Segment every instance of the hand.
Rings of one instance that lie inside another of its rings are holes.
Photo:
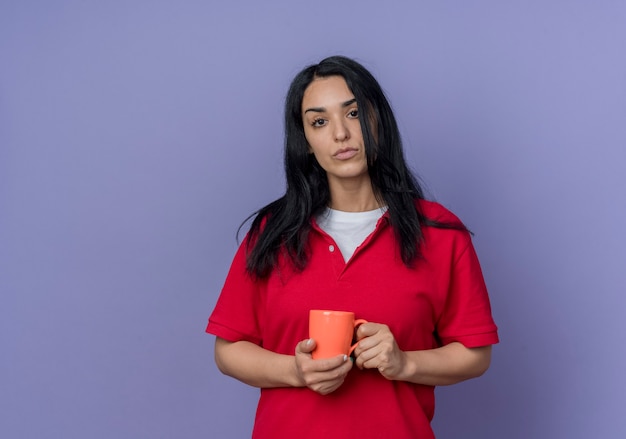
[[[404,369],[407,360],[406,355],[398,346],[393,335],[387,325],[368,322],[361,325],[357,331],[358,345],[354,352],[356,359],[356,365],[361,369],[377,369],[386,378],[390,380],[399,379]]]
[[[341,386],[352,367],[352,361],[348,361],[348,356],[342,355],[327,359],[322,359],[316,360],[312,359],[311,353],[315,348],[315,339],[302,340],[296,347],[295,354],[296,373],[302,385],[322,395],[328,394],[334,391]]]

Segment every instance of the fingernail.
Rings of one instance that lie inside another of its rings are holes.
[[[308,339],[306,342],[306,346],[310,346],[312,343],[312,339]]]
[[[344,355],[343,358],[344,363],[346,360],[347,362],[347,357],[348,359],[347,355]]]

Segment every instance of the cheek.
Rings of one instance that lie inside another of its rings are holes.
[[[315,149],[315,145],[311,146],[310,144],[309,147],[309,153],[313,154],[316,158],[319,161],[324,159],[322,158],[324,157],[320,156],[320,150],[316,148]]]
[[[314,152],[320,150],[320,146],[321,144],[319,135],[316,135],[316,133],[312,133],[305,130],[305,138],[307,142],[308,146],[309,152],[316,153]]]

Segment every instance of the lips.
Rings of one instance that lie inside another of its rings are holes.
[[[358,150],[353,148],[343,148],[335,153],[333,156],[335,159],[342,160],[347,160],[355,156],[358,152]]]

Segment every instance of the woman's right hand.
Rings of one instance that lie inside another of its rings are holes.
[[[297,344],[295,351],[295,355],[296,373],[302,385],[322,395],[328,394],[338,389],[343,383],[353,364],[346,355],[325,359],[314,360],[311,354],[316,345],[314,339],[306,339]]]

